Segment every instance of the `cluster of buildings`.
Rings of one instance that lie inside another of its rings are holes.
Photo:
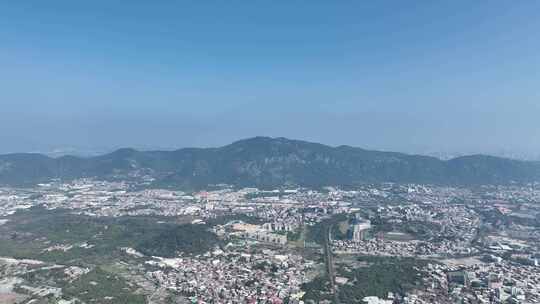
[[[287,235],[282,234],[272,233],[272,226],[269,222],[261,226],[259,225],[249,224],[241,222],[232,223],[231,227],[234,232],[230,234],[243,238],[256,240],[262,242],[281,245],[285,245],[287,242]],[[284,230],[278,230],[281,231],[286,231]]]
[[[217,249],[212,252],[196,257],[181,257],[170,259],[158,258],[145,262],[150,265],[159,266],[158,270],[147,273],[147,277],[161,286],[170,290],[197,303],[271,303],[275,304],[284,303],[299,303],[303,295],[301,288],[302,283],[305,282],[305,267],[310,264],[305,262],[301,256],[288,253],[282,253],[267,249],[255,249],[235,248],[231,246],[224,250]]]
[[[352,236],[347,240],[333,240],[336,252],[347,253],[354,253],[366,255],[397,256],[437,257],[464,254],[471,254],[478,251],[471,246],[471,242],[477,237],[480,221],[479,217],[473,209],[458,205],[413,204],[405,205],[378,207],[372,217],[378,221],[378,231],[374,232],[370,231],[371,221],[354,219],[351,225]]]
[[[489,262],[469,260],[462,263],[449,263],[429,264],[426,268],[426,274],[424,278],[427,288],[424,292],[438,297],[448,303],[514,303],[531,304],[540,302],[540,272],[538,267],[527,265],[520,265],[509,261]]]
[[[354,219],[351,220],[350,227],[349,232],[348,230],[349,238],[354,242],[360,242],[367,239],[369,230],[371,229],[371,221],[369,220],[363,219],[358,215],[360,214],[356,214]]]
[[[6,224],[14,213],[39,205],[47,209],[67,209],[74,213],[93,217],[154,216],[174,217],[194,224],[205,223],[222,216],[241,215],[253,221],[236,220],[222,225],[214,225],[213,232],[227,240],[229,244],[201,255],[182,255],[172,258],[146,257],[130,248],[122,248],[128,255],[145,260],[146,279],[178,296],[197,303],[302,303],[304,294],[303,284],[314,278],[305,274],[317,272],[319,276],[325,276],[321,244],[313,251],[322,258],[316,264],[301,255],[306,247],[305,234],[310,228],[335,215],[347,215],[345,222],[333,226],[347,225],[346,238],[331,239],[328,247],[338,261],[341,256],[361,255],[391,257],[410,257],[432,261],[422,271],[423,285],[398,298],[409,304],[432,303],[540,303],[540,268],[538,264],[540,248],[540,185],[487,186],[467,188],[388,184],[359,186],[348,190],[331,187],[316,191],[309,189],[281,189],[266,191],[250,188],[236,189],[224,186],[218,190],[189,193],[159,189],[140,189],[127,182],[111,182],[82,179],[67,183],[53,182],[26,189],[0,188],[0,225]],[[69,250],[76,247],[90,248],[88,244],[51,244],[44,252]],[[85,274],[89,269],[65,267],[65,276],[71,280]],[[364,303],[396,303],[397,299],[382,299],[370,296],[364,299]],[[15,268],[0,261],[0,274],[6,275]],[[290,241],[291,235],[299,238],[305,242]]]

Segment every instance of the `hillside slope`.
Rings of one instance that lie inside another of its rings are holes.
[[[143,152],[130,149],[122,149],[102,156],[87,158],[68,156],[57,158],[51,158],[37,154],[18,154],[0,155],[0,184],[9,185],[22,185],[39,183],[55,178],[66,180],[83,177],[93,177],[105,179],[118,178],[126,178],[139,174],[152,175],[156,180],[156,185],[183,188],[199,188],[211,184],[225,183],[240,186],[273,187],[284,185],[295,185],[312,187],[328,185],[347,185],[370,182],[394,182],[448,184],[503,184],[513,182],[523,182],[540,181],[540,163],[520,161],[481,155],[461,157],[446,161],[431,157],[390,152],[371,151],[347,146],[332,147],[320,144],[282,138],[256,137],[239,141],[223,147],[202,149],[189,148],[172,151],[153,151]]]

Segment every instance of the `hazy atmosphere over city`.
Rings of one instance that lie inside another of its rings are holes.
[[[238,139],[261,135],[303,139],[331,145],[345,144],[364,148],[428,154],[440,152],[450,154],[484,153],[537,159],[540,150],[539,53],[540,3],[533,1],[228,1],[211,2],[191,1],[89,1],[0,1],[0,103],[3,115],[0,121],[0,152],[66,152],[79,153],[106,152],[119,147],[133,147],[142,150],[221,146]]]
[[[66,1],[0,0],[0,304],[540,304],[540,1],[428,1],[418,0],[372,1],[236,0],[206,1],[124,0]]]

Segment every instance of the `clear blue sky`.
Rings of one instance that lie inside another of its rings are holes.
[[[173,147],[222,145],[238,139],[258,135],[279,136],[316,141],[333,145],[346,144],[370,148],[411,152],[438,151],[497,152],[501,149],[540,154],[540,1],[174,1],[16,1],[0,0],[0,152],[19,151],[45,151],[60,147]]]

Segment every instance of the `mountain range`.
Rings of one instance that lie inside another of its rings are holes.
[[[483,155],[472,155],[443,160],[434,157],[390,152],[373,151],[349,146],[333,147],[321,144],[283,138],[254,137],[216,148],[186,148],[173,151],[139,151],[132,149],[120,149],[111,153],[93,157],[65,156],[54,158],[39,154],[24,153],[0,155],[0,184],[13,186],[30,185],[55,179],[68,180],[85,177],[92,177],[100,179],[116,179],[137,178],[144,176],[152,178],[152,186],[171,187],[182,189],[194,189],[222,183],[240,186],[267,188],[287,185],[313,187],[333,185],[352,185],[362,183],[394,182],[403,183],[424,183],[446,185],[465,185],[523,183],[540,181],[540,162],[522,161]]]

